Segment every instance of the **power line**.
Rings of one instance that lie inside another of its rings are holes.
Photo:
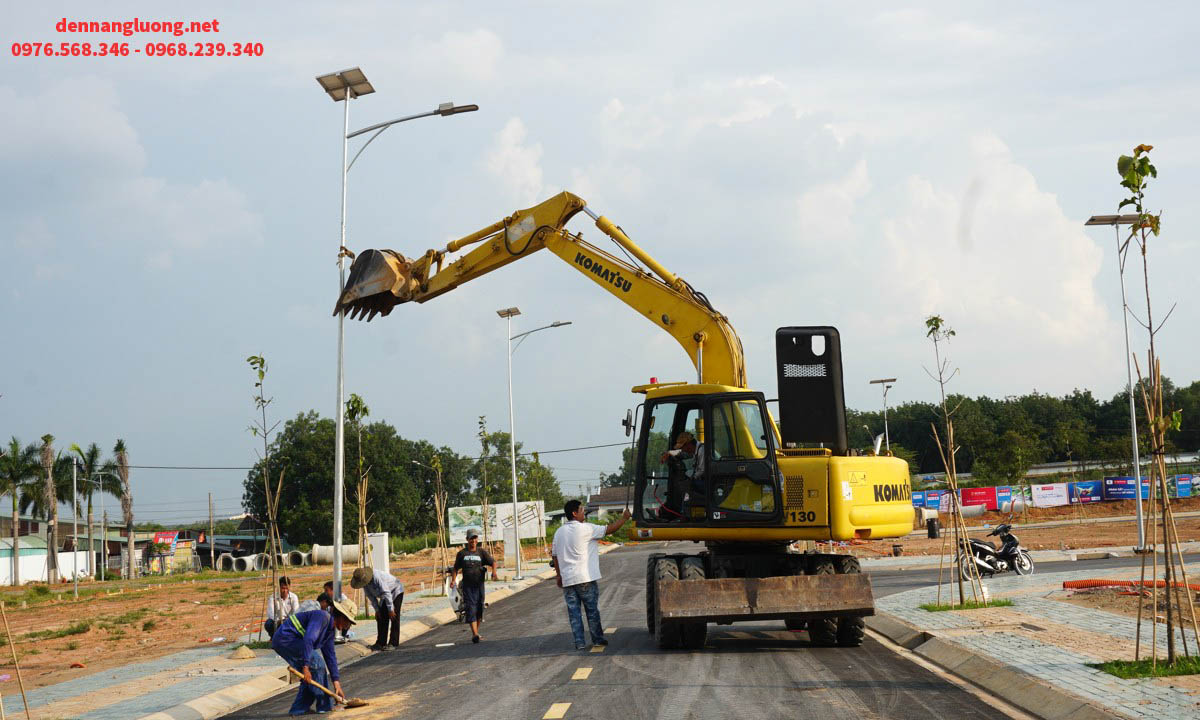
[[[212,466],[171,466],[165,465],[161,466],[155,465],[149,465],[145,466],[137,465],[130,465],[129,468],[134,469],[149,469],[172,470],[252,470],[257,468],[251,467],[234,467]]]
[[[540,455],[584,450],[613,447],[622,446],[628,446],[630,442],[613,443],[598,445],[569,448],[562,449],[534,451],[517,453],[518,456],[527,456],[535,454]]]

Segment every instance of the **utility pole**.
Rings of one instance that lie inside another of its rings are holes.
[[[216,571],[215,560],[215,544],[214,527],[213,510],[212,493],[208,492],[209,516],[209,537],[208,537],[210,548],[210,570]]]

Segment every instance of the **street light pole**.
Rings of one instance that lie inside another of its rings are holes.
[[[339,286],[339,298],[345,287],[346,228],[348,172],[359,156],[376,137],[390,126],[408,120],[436,115],[445,116],[478,110],[478,105],[457,106],[452,103],[443,103],[435,110],[374,125],[351,133],[349,129],[349,100],[376,92],[359,67],[354,68],[326,74],[316,78],[331,100],[344,102],[341,175],[342,184],[340,239],[338,254]],[[345,417],[344,384],[344,313],[338,313],[337,368],[337,407],[336,412],[333,529],[333,568],[334,598],[341,595],[342,558],[342,529],[344,497],[344,431]],[[372,130],[378,130],[359,150],[347,163],[349,139]]]
[[[515,573],[514,580],[523,580],[519,532],[518,504],[518,491],[515,460],[515,430],[514,409],[512,385],[512,342],[511,321],[513,316],[520,313],[519,309],[514,307],[498,312],[507,320],[507,378],[510,421],[510,454],[511,470],[513,535],[515,562]]]
[[[884,435],[887,450],[890,454],[890,437],[888,429],[887,410],[887,401],[886,399],[888,390],[893,386],[890,384],[896,382],[896,378],[887,378],[883,379],[869,380],[869,384],[879,384],[882,386],[883,406],[883,416],[885,431]]]
[[[513,316],[522,314],[516,306],[496,311],[499,316],[507,320],[507,343],[508,391],[510,418],[510,453],[512,492],[512,516],[516,563],[514,581],[523,579],[521,572],[521,560],[518,509],[518,490],[515,459],[515,428],[512,377],[512,355],[514,350],[512,340],[523,339],[532,333],[547,329],[560,327],[572,324],[571,321],[555,321],[549,325],[512,336],[511,320]]]
[[[78,531],[78,511],[79,507],[77,489],[77,480],[78,460],[73,458],[72,470],[73,536],[72,544],[73,554],[73,565],[74,586],[73,591],[74,599],[78,600],[78,544],[79,540]]]
[[[1136,214],[1093,216],[1085,222],[1085,226],[1110,225],[1114,227],[1122,301],[1122,312],[1125,346],[1125,358],[1127,369],[1127,384],[1129,395],[1130,430],[1135,484],[1135,501],[1138,531],[1138,541],[1134,552],[1142,552],[1146,551],[1141,488],[1140,464],[1132,372],[1128,322],[1128,309],[1124,281],[1124,267],[1126,254],[1120,241],[1119,226],[1133,224],[1140,221],[1140,216]]]

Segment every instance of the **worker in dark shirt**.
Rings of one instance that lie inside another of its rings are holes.
[[[479,624],[483,619],[485,593],[484,588],[485,568],[490,567],[492,580],[498,580],[494,558],[486,550],[479,546],[477,532],[471,528],[466,534],[467,546],[457,553],[450,581],[450,587],[455,588],[458,574],[462,570],[462,586],[460,591],[463,600],[464,620],[469,623],[473,634],[472,643],[480,643]]]
[[[312,685],[314,681],[328,688],[332,679],[332,691],[343,696],[334,644],[335,631],[339,630],[343,632],[356,622],[357,608],[351,600],[334,601],[329,612],[314,610],[293,613],[282,620],[271,641],[272,649],[292,667],[303,674],[304,680],[289,711],[292,716],[308,713],[315,702],[318,714],[332,710],[333,698]]]

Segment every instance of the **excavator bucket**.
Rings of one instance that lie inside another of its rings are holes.
[[[702,621],[722,624],[758,620],[803,620],[829,616],[848,617],[874,615],[873,594],[869,576],[864,574],[825,574],[758,578],[733,578],[673,581],[659,581],[656,588],[657,598],[656,607],[657,621]]]
[[[396,304],[408,301],[419,284],[413,275],[411,261],[395,251],[368,249],[359,254],[352,263],[349,278],[338,300],[333,314],[346,313],[353,319],[365,319],[369,321],[377,314],[388,315]]]

